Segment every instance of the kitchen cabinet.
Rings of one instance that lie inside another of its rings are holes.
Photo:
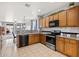
[[[46,40],[46,36],[44,34],[40,34],[40,43],[45,44]]]
[[[59,20],[59,13],[57,13],[53,15],[53,19],[55,20]]]
[[[59,25],[60,27],[64,27],[67,26],[67,22],[66,11],[63,11],[59,13]]]
[[[53,21],[54,19],[53,15],[49,16],[50,20],[48,21]]]
[[[42,19],[42,23],[41,21],[40,24],[41,22],[43,27],[48,27],[48,25],[49,21],[59,20],[59,27],[79,27],[79,6],[76,6],[65,10],[51,15],[47,17]],[[47,20],[48,18],[49,20]]]
[[[77,44],[75,40],[74,39],[75,43],[72,43],[73,40],[71,40],[70,43],[70,56],[77,56]]]
[[[43,20],[41,19],[39,20],[40,24],[40,28],[44,27],[43,26]]]
[[[64,44],[65,46],[64,42],[64,38],[61,38],[57,37],[56,42],[56,50],[60,52],[64,53]]]
[[[46,40],[46,36],[43,34],[30,34],[26,35],[17,35],[17,46],[18,48],[22,47],[33,44],[38,43],[40,43],[45,44]]]
[[[44,26],[48,28],[49,26],[49,17],[46,17],[46,26]]]
[[[39,34],[29,34],[29,40],[28,44],[30,45],[35,43],[39,43]]]
[[[46,26],[46,18],[44,18],[42,19],[43,23],[43,28],[47,27]]]
[[[56,37],[56,50],[66,55],[73,57],[79,56],[79,40],[68,38],[64,37],[66,38],[62,37]]]
[[[40,43],[45,44],[46,40],[46,36],[42,34],[29,34],[29,45],[36,43]]]
[[[74,56],[72,57],[77,56],[77,41],[76,40],[72,40],[66,39],[65,42],[65,53],[69,56]]]
[[[65,49],[64,47],[65,51],[65,54],[69,56],[71,51],[70,50],[70,45],[69,47],[70,44],[69,39],[65,39]]]
[[[79,26],[79,6],[75,7],[74,7],[67,10],[67,26],[75,27]]]
[[[35,34],[35,40],[34,38],[35,42],[35,43],[39,43],[40,42],[39,35],[40,34]]]

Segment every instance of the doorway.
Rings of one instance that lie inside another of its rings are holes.
[[[13,35],[14,31],[14,23],[10,22],[2,22],[2,26],[4,29],[4,34],[1,35],[2,39],[1,37],[2,44],[0,45],[2,45],[1,50],[1,56],[14,56],[15,55],[14,51],[15,52],[16,45],[15,40]]]

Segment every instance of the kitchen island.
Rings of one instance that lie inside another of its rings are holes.
[[[37,43],[40,43],[45,44],[46,40],[46,35],[45,37],[44,33],[38,32],[30,32],[26,34],[18,33],[17,36],[17,46],[18,48],[26,46]]]

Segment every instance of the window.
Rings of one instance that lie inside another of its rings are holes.
[[[33,30],[37,30],[37,20],[31,20],[31,29]]]

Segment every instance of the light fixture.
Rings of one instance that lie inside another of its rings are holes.
[[[41,12],[40,8],[39,10],[38,8],[38,12]]]
[[[17,19],[14,19],[14,21],[15,23]]]
[[[30,7],[31,5],[27,3],[25,5],[26,7]]]

